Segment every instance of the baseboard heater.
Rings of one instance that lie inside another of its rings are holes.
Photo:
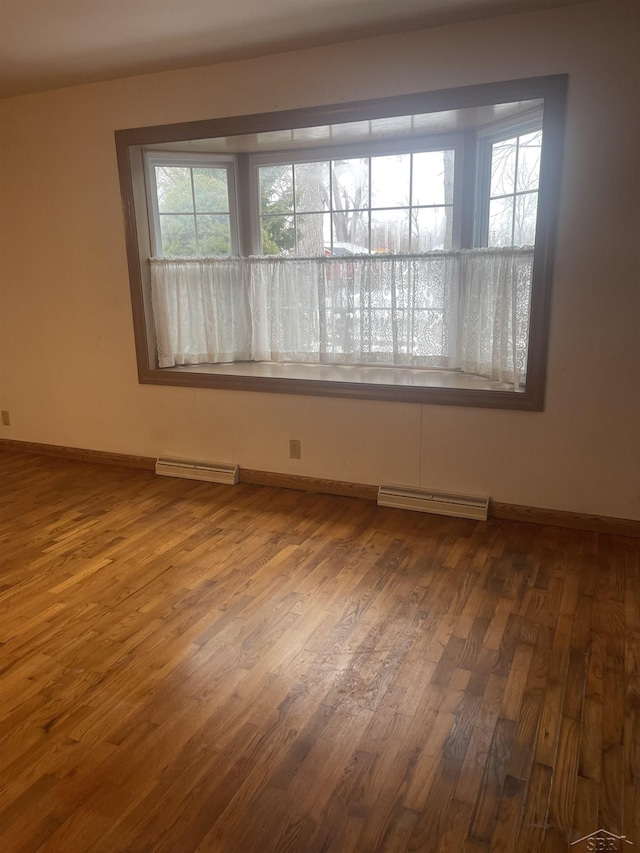
[[[239,465],[161,457],[156,460],[155,473],[159,475],[198,480],[208,482],[234,485],[239,482]]]
[[[381,485],[378,491],[377,503],[381,506],[391,507],[486,521],[488,517],[489,497],[474,496],[420,489],[408,488],[399,486]]]

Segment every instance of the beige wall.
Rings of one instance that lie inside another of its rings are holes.
[[[622,517],[640,517],[640,393],[637,164],[638,156],[637,80],[635,3],[610,1],[507,17],[203,68],[145,76],[12,99],[1,104],[2,235],[0,310],[0,406],[11,411],[12,427],[0,429],[0,437],[147,455],[168,454],[238,462],[246,467],[371,483],[391,482],[490,494],[495,500]],[[351,100],[480,82],[565,72],[570,74],[569,110],[557,264],[553,301],[547,405],[543,414],[142,386],[137,383],[122,222],[113,136],[113,129]],[[302,440],[302,460],[288,460],[288,437]]]

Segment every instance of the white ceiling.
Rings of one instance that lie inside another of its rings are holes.
[[[0,0],[0,97],[4,97],[149,72],[189,67],[311,46],[477,18],[570,4],[589,0]]]

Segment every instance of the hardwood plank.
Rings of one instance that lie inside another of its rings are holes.
[[[491,842],[507,773],[511,750],[516,730],[516,724],[510,720],[498,719],[485,765],[483,778],[480,788],[470,828],[470,838],[487,843]]]
[[[243,484],[231,487],[159,478],[148,471],[0,449],[0,849],[5,853],[323,853],[405,853],[566,851],[569,842],[601,826],[640,845],[640,543],[633,539],[502,521],[485,524],[379,508],[369,501]]]
[[[547,826],[547,819],[552,778],[552,771],[550,767],[534,762],[530,773],[522,820],[517,838],[516,849],[533,853],[538,853],[543,850],[544,836]]]

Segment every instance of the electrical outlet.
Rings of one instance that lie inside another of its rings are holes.
[[[10,415],[8,410],[1,410],[1,414],[2,424],[4,426],[10,426]]]
[[[290,459],[301,459],[301,444],[300,440],[290,439],[289,443],[290,455]]]

